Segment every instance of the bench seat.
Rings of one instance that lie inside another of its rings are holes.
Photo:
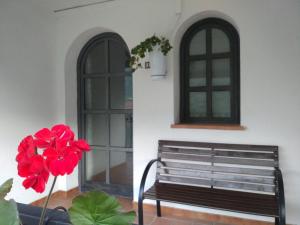
[[[244,213],[248,213],[265,216],[276,217],[278,214],[278,204],[275,195],[269,195],[245,192],[242,192],[227,190],[211,188],[182,185],[163,183],[156,183],[144,193],[144,197],[148,199],[157,200],[161,200],[171,202],[180,203],[197,206],[206,207],[231,211]]]

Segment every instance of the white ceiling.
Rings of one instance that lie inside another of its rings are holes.
[[[53,11],[62,10],[74,7],[82,6],[84,5],[101,3],[106,4],[110,4],[110,2],[108,1],[113,1],[115,0],[33,0],[33,2],[40,5],[48,10]]]

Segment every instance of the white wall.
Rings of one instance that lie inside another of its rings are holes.
[[[300,143],[299,135],[300,131],[300,91],[299,87],[300,79],[299,73],[300,69],[300,1],[294,0],[213,0],[184,0],[182,6],[182,13],[180,19],[175,13],[178,9],[175,0],[154,0],[150,1],[142,0],[123,0],[100,5],[68,11],[57,14],[58,20],[56,61],[60,96],[66,95],[66,99],[62,98],[60,105],[65,105],[66,121],[76,129],[76,61],[81,48],[92,36],[107,30],[114,31],[122,36],[130,48],[154,33],[166,35],[171,39],[174,49],[168,58],[169,62],[169,72],[166,80],[152,81],[148,71],[139,70],[134,75],[134,192],[136,201],[142,172],[149,160],[156,157],[157,151],[157,140],[165,139],[218,142],[280,145],[280,165],[284,175],[287,210],[287,219],[289,223],[299,224],[300,196],[298,189],[300,185],[299,149]],[[170,125],[176,121],[178,105],[178,43],[183,32],[191,22],[208,16],[217,16],[227,19],[235,25],[240,33],[241,47],[241,123],[248,128],[244,131],[231,131],[191,129],[171,129]],[[77,178],[76,174],[66,179],[66,189],[77,185]]]
[[[31,134],[43,127],[49,127],[55,123],[59,122],[58,117],[57,103],[59,98],[56,91],[56,84],[58,80],[55,76],[54,52],[55,48],[55,22],[54,17],[36,5],[30,4],[30,1],[0,0],[0,106],[1,104],[0,129],[1,144],[0,153],[0,163],[1,167],[0,178],[0,184],[9,178],[14,177],[14,185],[10,196],[21,202],[28,203],[40,198],[46,194],[38,194],[31,190],[25,190],[21,183],[23,179],[17,177],[17,166],[15,160],[18,145],[21,139],[27,135]]]

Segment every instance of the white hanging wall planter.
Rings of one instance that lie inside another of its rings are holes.
[[[172,48],[168,39],[164,37],[160,38],[154,35],[152,37],[148,38],[143,41],[138,45],[132,48],[131,53],[130,66],[133,71],[143,67],[143,60],[147,54],[149,57],[149,62],[145,62],[145,69],[149,69],[152,79],[160,79],[165,77],[167,73],[167,58],[166,58],[168,53]]]
[[[165,77],[167,73],[167,61],[166,57],[161,51],[159,48],[159,46],[155,46],[153,49],[153,51],[149,53],[149,58],[151,75],[152,79],[160,79],[165,78]]]

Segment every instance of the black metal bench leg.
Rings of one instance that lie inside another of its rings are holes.
[[[285,219],[283,218],[276,217],[275,220],[275,225],[286,225]]]
[[[143,225],[143,201],[144,200],[140,199],[138,201],[138,222],[139,220],[138,225]]]
[[[157,211],[157,217],[161,217],[161,208],[160,201],[158,200],[156,201]]]

